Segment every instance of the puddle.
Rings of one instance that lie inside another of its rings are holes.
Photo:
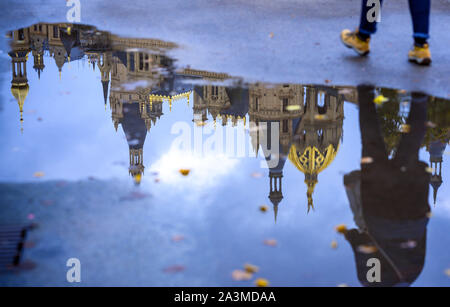
[[[48,230],[34,233],[40,240],[28,256],[39,265],[25,281],[14,276],[0,277],[10,284],[59,284],[65,269],[64,265],[49,275],[39,270],[56,259],[39,256],[39,244],[45,246],[49,229],[68,242],[57,257],[80,258],[92,269],[83,280],[86,285],[189,285],[248,286],[254,282],[232,280],[232,272],[247,262],[255,263],[273,286],[323,285],[375,285],[366,279],[368,259],[375,258],[380,261],[383,280],[379,284],[450,285],[445,272],[449,264],[442,255],[448,254],[448,238],[441,235],[449,230],[449,191],[443,180],[449,172],[447,147],[450,137],[450,102],[444,98],[374,86],[334,86],[328,81],[324,84],[282,84],[250,83],[238,76],[177,65],[177,61],[168,55],[178,44],[154,39],[120,37],[87,25],[57,24],[38,24],[10,32],[11,83],[2,85],[3,108],[0,113],[3,145],[0,151],[0,198],[3,204],[1,215],[14,220],[31,215]],[[37,208],[29,198],[53,204]],[[174,234],[184,238],[177,246],[170,242]],[[114,275],[105,268],[113,264],[119,268]],[[174,274],[165,274],[170,267],[183,267]]]

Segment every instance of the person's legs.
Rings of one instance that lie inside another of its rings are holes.
[[[410,110],[407,122],[409,126],[409,132],[402,135],[394,160],[398,165],[407,165],[418,161],[418,154],[424,137],[426,132],[426,125],[428,95],[417,92],[413,92],[412,97]]]
[[[359,110],[359,120],[362,143],[362,158],[372,158],[375,163],[387,161],[387,154],[385,144],[381,132],[375,105],[373,101],[375,97],[374,92],[374,87],[367,85],[361,85],[357,87],[358,92]]]
[[[363,40],[367,40],[370,36],[376,32],[377,28],[376,14],[381,13],[376,11],[381,9],[381,7],[383,0],[362,0],[362,4],[360,22],[358,33],[359,38]]]
[[[414,34],[413,35],[416,46],[422,46],[427,43],[427,39],[429,38],[429,29],[430,7],[430,0],[409,0],[409,4],[411,16],[412,17],[413,29]]]

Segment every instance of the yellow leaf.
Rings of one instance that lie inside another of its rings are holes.
[[[257,272],[259,271],[259,267],[251,264],[246,263],[244,266],[245,271],[252,274]]]
[[[402,124],[400,128],[400,131],[403,133],[409,133],[411,129],[410,125],[406,124]]]
[[[259,278],[255,280],[255,285],[258,287],[267,287],[269,285],[269,281],[267,279],[261,278]]]
[[[266,212],[268,209],[269,208],[265,205],[261,205],[259,208],[260,211],[262,212]]]
[[[388,101],[389,99],[382,95],[380,95],[376,97],[373,101],[375,104],[380,105]]]
[[[341,225],[337,225],[335,228],[335,229],[338,233],[345,234],[347,232],[347,228],[345,224],[339,224]]]
[[[180,169],[179,171],[181,175],[186,176],[188,176],[190,172],[190,169]]]
[[[448,270],[447,268],[444,272],[446,276],[447,275],[449,278],[450,276],[450,268]]]
[[[331,247],[332,249],[336,249],[338,246],[337,240],[336,242],[334,239],[331,243]]]
[[[264,244],[268,246],[276,246],[277,244],[277,240],[273,239],[266,239],[265,241],[264,239]]]
[[[36,171],[33,175],[33,177],[38,178],[44,177],[45,175],[45,173],[41,171],[37,172]]]

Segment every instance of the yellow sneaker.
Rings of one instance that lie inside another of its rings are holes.
[[[342,31],[340,36],[341,40],[346,47],[351,48],[356,51],[359,55],[363,56],[367,55],[370,51],[370,45],[369,47],[370,38],[365,41],[361,40],[357,35],[357,31],[353,32],[347,29],[346,29]]]
[[[420,65],[429,65],[431,62],[431,55],[428,44],[425,44],[421,47],[417,47],[419,46],[414,45],[413,49],[409,51],[408,56],[409,61],[412,62],[416,63]]]

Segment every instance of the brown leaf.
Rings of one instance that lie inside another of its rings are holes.
[[[273,246],[273,247],[277,246],[277,240],[275,239],[266,239],[262,242],[266,245],[269,246]]]
[[[233,280],[240,281],[246,280],[250,280],[252,278],[252,274],[248,272],[241,270],[234,270],[231,275]]]
[[[181,272],[185,270],[185,266],[181,265],[171,265],[173,266],[166,267],[163,271],[166,273],[177,273]]]

